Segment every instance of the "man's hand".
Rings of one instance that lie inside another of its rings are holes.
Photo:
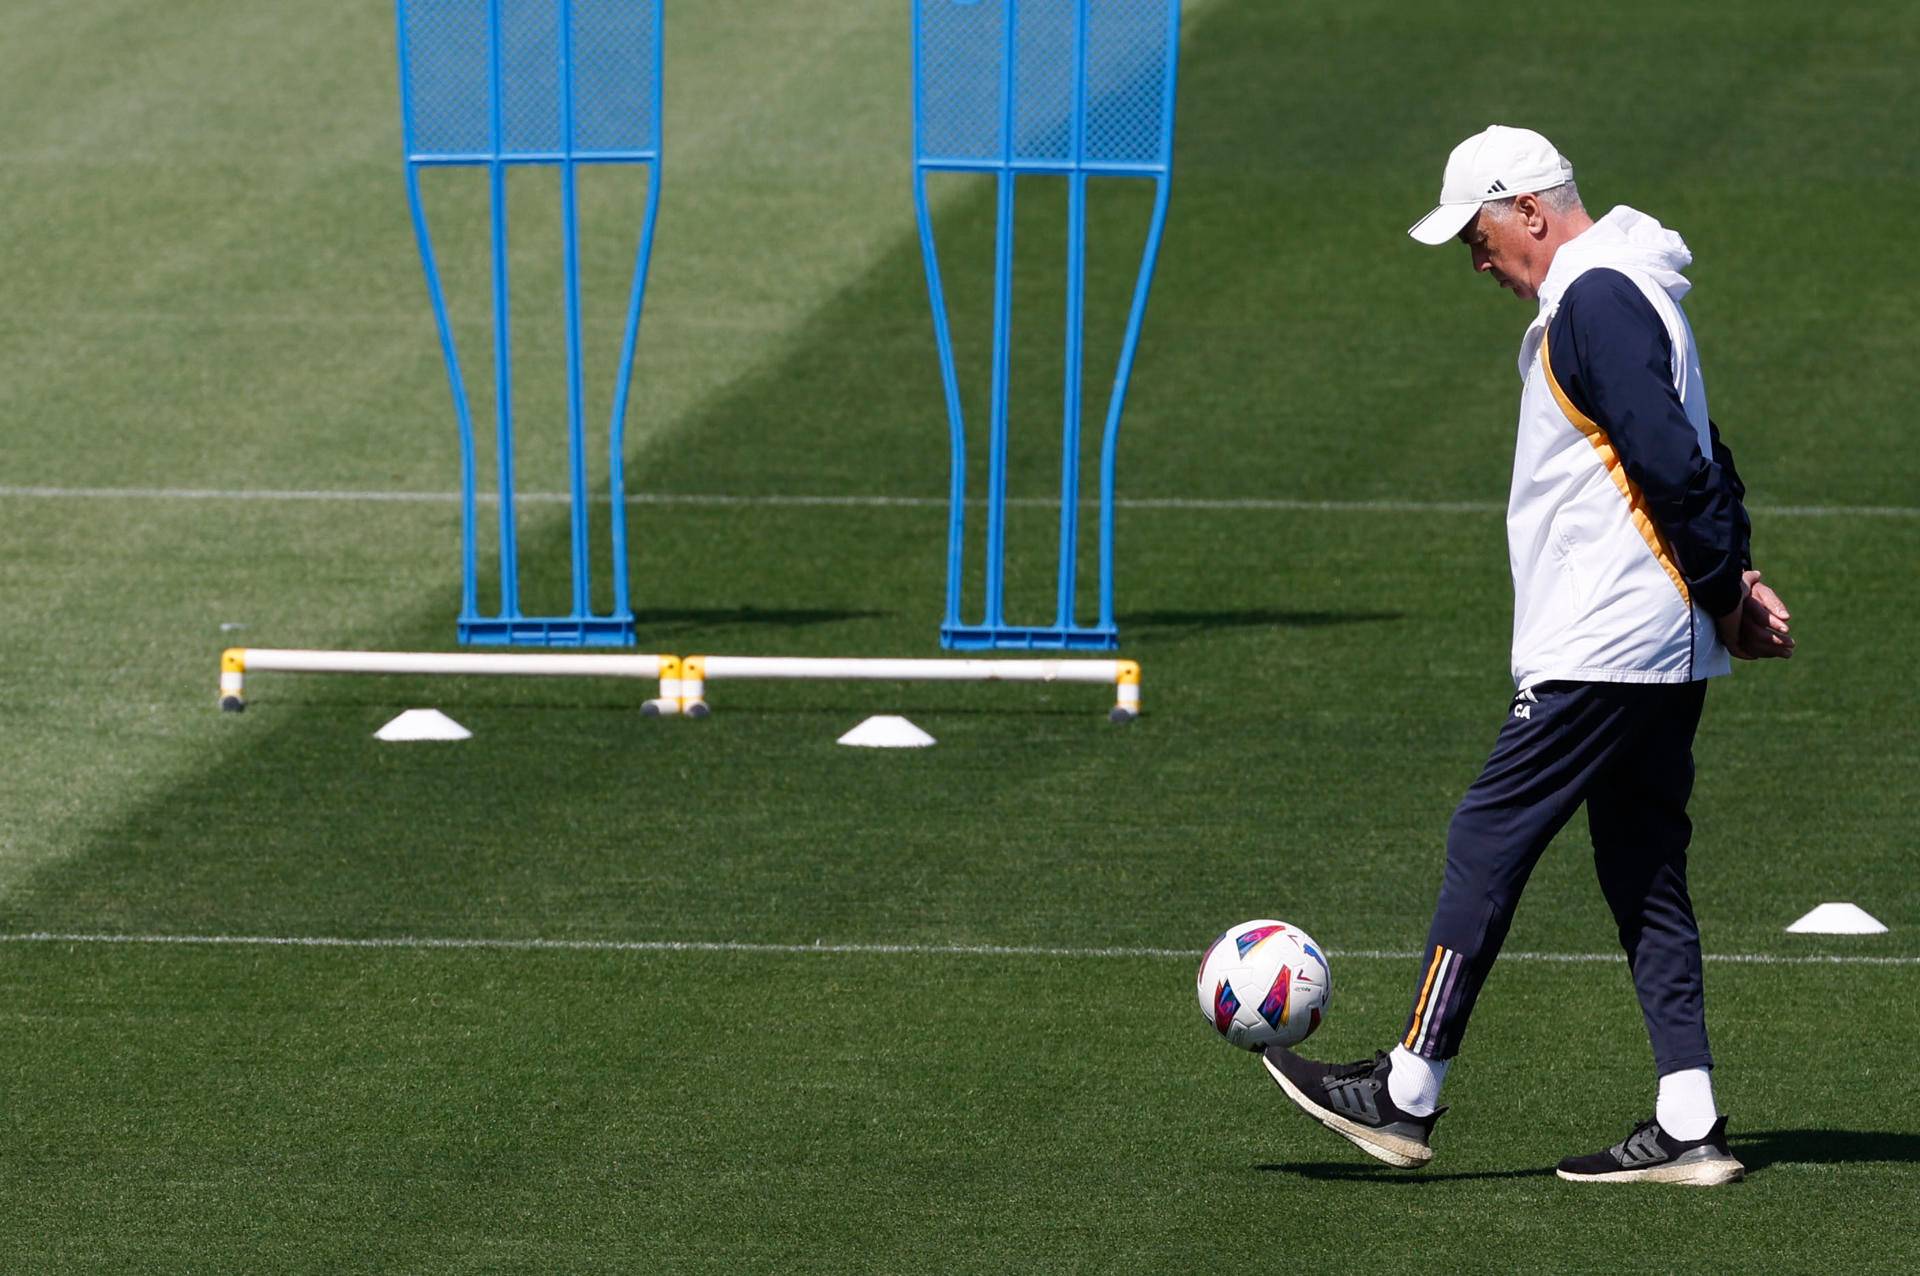
[[[1716,624],[1721,640],[1735,658],[1747,660],[1791,657],[1795,646],[1789,627],[1790,614],[1779,596],[1763,582],[1761,572],[1749,570],[1743,573],[1741,601],[1735,609],[1717,619]]]

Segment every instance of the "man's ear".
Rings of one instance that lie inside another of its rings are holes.
[[[1523,221],[1529,233],[1537,237],[1544,233],[1547,224],[1539,200],[1535,195],[1529,193],[1518,196],[1514,202],[1514,210]]]

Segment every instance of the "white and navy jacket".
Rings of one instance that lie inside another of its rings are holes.
[[[1741,572],[1750,565],[1749,525],[1732,457],[1709,418],[1697,347],[1678,301],[1691,286],[1678,272],[1692,261],[1682,238],[1636,210],[1619,206],[1559,250],[1539,291],[1539,313],[1523,339],[1518,366],[1524,380],[1508,514],[1509,553],[1515,592],[1511,672],[1520,690],[1551,680],[1677,684],[1727,673],[1730,661],[1713,622],[1739,602]]]

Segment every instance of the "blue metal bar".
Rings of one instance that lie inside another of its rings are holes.
[[[996,173],[1009,170],[1025,174],[1050,175],[1066,175],[1079,171],[1101,176],[1155,178],[1165,175],[1169,168],[1163,163],[1087,160],[1077,165],[1072,161],[1041,158],[983,159],[964,157],[924,157],[916,161],[923,170]]]
[[[992,366],[991,370],[985,560],[985,623],[993,627],[1003,623],[1004,603],[1005,529],[1009,439],[1010,351],[1012,316],[1012,263],[1014,244],[1015,175],[1005,172],[997,178],[997,202]]]
[[[461,628],[460,640],[463,644],[484,646],[525,645],[553,647],[608,646],[630,645],[635,641],[631,618],[589,617],[483,618]]]
[[[498,158],[503,146],[503,81],[500,26],[502,0],[489,0],[489,130],[494,159],[490,168],[492,277],[495,337],[496,428],[499,505],[501,593],[500,616],[519,618],[517,539],[515,533],[514,441],[513,436],[508,240],[505,171]]]
[[[1016,648],[1032,650],[1112,650],[1118,645],[1113,630],[1078,626],[1073,627],[1004,625],[996,627],[964,625],[943,629],[942,644],[950,649],[973,650]]]
[[[407,154],[409,164],[441,167],[464,166],[478,167],[498,163],[509,166],[555,166],[569,162],[577,164],[624,164],[653,162],[659,159],[658,150],[635,150],[580,151],[570,155],[560,151],[535,151],[507,152],[498,156],[483,152],[416,152]]]
[[[1181,14],[1179,0],[1171,0],[1167,10],[1165,81],[1159,150],[1167,171],[1157,182],[1152,216],[1116,377],[1101,452],[1100,607],[1100,627],[1114,629],[1114,492],[1118,434],[1132,364],[1163,235],[1171,184],[1171,163],[1177,93],[1177,53]]]
[[[985,624],[993,628],[1004,624],[1005,510],[1008,460],[1010,356],[1016,174],[1004,170],[997,177],[997,211],[995,253],[995,296],[993,334],[985,582]],[[1019,0],[1006,0],[1001,75],[1001,152],[1004,166],[1012,163],[1014,147],[1014,92]]]
[[[944,294],[924,174],[916,174],[915,189],[916,207],[949,425],[950,457],[948,562],[945,626],[949,628],[961,625],[961,608],[966,488],[966,453],[964,420],[946,301]]]
[[[543,0],[539,3],[475,0],[429,6],[398,0],[398,49],[409,199],[461,429],[463,599],[459,638],[464,643],[566,646],[633,642],[627,566],[624,431],[640,310],[659,208],[662,25],[659,0],[625,0],[613,11],[576,0]],[[522,614],[518,563],[510,173],[515,167],[555,167],[562,214],[568,402],[568,449],[573,615],[541,617]],[[622,163],[652,165],[608,440],[609,527],[615,576],[613,615],[595,615],[592,495],[586,424],[580,166]],[[424,168],[483,168],[487,171],[500,530],[500,610],[479,614],[476,454],[472,414],[420,188]],[[559,130],[538,149],[508,150],[522,139],[519,120],[549,109]],[[536,47],[554,52],[539,68],[521,64]],[[594,142],[615,144],[582,151],[582,136],[598,127]],[[600,92],[625,93],[615,102],[588,103]],[[635,21],[651,24],[646,39],[634,41]],[[641,95],[632,93],[634,74],[646,77]]]
[[[1077,530],[1080,454],[1085,294],[1087,174],[1079,168],[1085,154],[1086,82],[1086,51],[1088,35],[1088,0],[1080,0],[1076,6],[1074,36],[1074,88],[1069,133],[1074,171],[1068,178],[1068,270],[1066,304],[1060,524],[1056,624],[1064,630],[1074,624],[1077,568]]]
[[[948,410],[951,451],[947,617],[941,640],[949,647],[1112,648],[1119,640],[1113,616],[1114,477],[1119,424],[1164,229],[1171,170],[1172,105],[1179,32],[1178,0],[1168,0],[1149,11],[1086,0],[1000,0],[974,8],[962,0],[915,0],[913,7],[915,198]],[[1006,623],[1012,315],[1018,180],[1034,174],[1067,178],[1067,254],[1056,617],[1052,626]],[[963,623],[967,443],[929,200],[930,173],[992,174],[996,191],[992,342],[988,412],[983,623]],[[1129,310],[1100,447],[1098,499],[1085,500],[1086,358],[1089,182],[1092,178],[1151,180],[1155,185],[1154,209]],[[1079,624],[1080,506],[1099,505],[1100,617],[1098,625]],[[1015,125],[1029,125],[1044,157],[1023,157]],[[1051,140],[1064,125],[1066,146]]]
[[[409,164],[406,174],[409,206],[457,417],[460,447],[462,593],[460,617],[462,624],[477,619],[477,568],[475,510],[476,503],[474,445],[471,413],[421,194],[417,170]],[[397,49],[401,67],[400,88],[404,145],[410,146],[414,123],[406,16],[406,8],[397,6],[398,28]]]
[[[610,520],[614,582],[613,610],[615,619],[631,622],[627,560],[626,500],[624,493],[624,434],[631,376],[660,201],[661,169],[657,160],[660,140],[656,132],[647,173],[648,187],[647,202],[635,263],[609,428],[609,454]],[[654,77],[651,116],[658,130],[661,119],[662,76]],[[654,23],[654,66],[662,65],[663,29],[659,22]]]
[[[572,0],[559,0],[558,79],[563,145],[567,158],[560,167],[565,288],[568,404],[568,456],[570,487],[572,598],[575,617],[591,616],[589,540],[590,536],[590,509],[587,492],[576,171],[571,157],[574,143],[572,16]]]
[[[1170,177],[1176,110],[1178,71],[1178,53],[1181,18],[1181,0],[1168,0],[1167,25],[1164,37],[1167,54],[1164,65],[1166,81],[1163,93],[1163,107],[1160,137],[1161,167]]]
[[[628,568],[628,551],[624,467],[624,433],[634,356],[659,201],[659,167],[649,165],[647,205],[634,270],[609,427],[610,530],[613,577],[613,615],[631,620]]]
[[[1156,184],[1155,202],[1116,373],[1102,443],[1100,474],[1100,627],[1111,628],[1115,625],[1113,602],[1115,474],[1118,436],[1130,375],[1160,247],[1170,192],[1170,181],[1163,180]]]
[[[927,190],[927,173],[917,166],[914,184],[915,205],[949,427],[950,466],[947,583],[942,635],[961,627],[967,460],[964,418],[946,302]],[[915,0],[912,44],[914,77],[917,85],[923,73],[922,0]],[[915,153],[922,151],[926,132],[922,93],[915,90],[913,112]]]

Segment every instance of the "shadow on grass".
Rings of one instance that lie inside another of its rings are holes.
[[[1255,608],[1238,610],[1157,610],[1128,613],[1117,618],[1124,630],[1142,628],[1153,631],[1189,633],[1232,628],[1281,628],[1314,629],[1348,625],[1404,620],[1405,613],[1393,612],[1292,611],[1277,609]]]
[[[1021,808],[1014,795],[1029,789],[1034,810],[1105,811],[1115,785],[1142,773],[1110,771],[1094,751],[1129,734],[1102,721],[1112,702],[1091,686],[1046,701],[983,694],[950,707],[934,691],[908,695],[883,687],[822,694],[709,687],[715,724],[643,724],[636,708],[654,689],[645,680],[533,691],[461,685],[457,701],[409,680],[350,684],[258,706],[245,732],[213,732],[179,746],[192,764],[105,827],[88,827],[67,856],[47,859],[0,901],[0,928],[311,931],[428,928],[532,935],[599,921],[637,935],[706,916],[741,931],[793,909],[853,915],[909,891],[926,895],[929,871],[889,829]],[[631,448],[632,468],[659,491],[946,491],[949,461],[918,234],[902,222],[890,248],[782,340],[781,351],[675,427],[672,446]],[[933,654],[945,538],[939,510],[836,509],[823,519],[753,506],[723,511],[634,507],[635,544],[647,532],[651,561],[725,566],[634,579],[640,647],[686,654],[739,647],[801,654],[853,633],[859,649]],[[731,750],[719,744],[729,716],[753,714],[798,726],[905,710],[1071,727],[1086,743],[1061,748],[1055,731],[1007,730],[1001,766],[953,769],[938,788],[892,787],[854,776],[827,750]],[[1181,356],[1182,344],[1162,343],[1164,363],[1140,368],[1133,453],[1188,434],[1195,388],[1215,385],[1216,366]],[[367,739],[382,714],[415,696],[495,716],[483,749],[388,751]],[[398,597],[378,621],[338,632],[341,646],[444,650],[454,626],[450,596],[428,598]],[[1164,625],[1161,656],[1219,627],[1342,623],[1328,613],[1142,612],[1142,626]],[[519,529],[520,569],[525,580],[567,580],[572,530],[563,510],[546,506]],[[1158,324],[1215,306],[1215,261],[1174,250],[1162,265]],[[937,901],[990,928],[1009,902],[970,884],[956,855]],[[1167,544],[1141,537],[1122,565],[1141,576],[1172,575],[1195,529]],[[996,204],[982,187],[942,211],[971,242],[990,243]],[[1182,68],[1188,84],[1239,82],[1233,42]],[[1237,174],[1244,106],[1217,113],[1219,171]],[[726,802],[687,799],[696,769],[730,763]],[[845,846],[879,846],[891,867],[840,880]],[[1055,357],[1045,342],[1023,342],[1013,379]],[[1065,270],[1064,220],[1032,242]],[[1296,91],[1284,79],[1264,78],[1279,119]],[[795,838],[824,858],[800,871],[789,853]],[[1217,553],[1192,551],[1218,573],[1239,570]],[[991,300],[984,275],[970,285],[981,316]],[[1255,395],[1226,415],[1250,414]]]
[[[871,714],[880,713],[961,719],[1077,719],[1105,717],[1111,699],[1090,698],[1084,707],[1069,705],[1045,707],[1015,703],[988,706],[951,704],[930,700],[922,701],[902,700],[877,693],[871,703],[852,703],[788,705],[750,704],[742,707],[742,712],[749,710],[756,716],[775,718],[786,717],[834,720],[849,714]],[[714,684],[709,682],[707,695],[711,706]],[[1130,724],[1115,724],[1115,731],[1125,730]],[[890,684],[875,683],[879,688]],[[723,695],[728,684],[722,684]],[[715,707],[716,716],[722,711]]]
[[[1551,1177],[1554,1170],[1542,1167],[1509,1170],[1450,1173],[1435,1173],[1399,1171],[1383,1166],[1338,1163],[1309,1162],[1288,1164],[1267,1163],[1254,1166],[1256,1172],[1286,1174],[1319,1181],[1340,1182],[1372,1182],[1397,1186],[1416,1186],[1430,1183]]]
[[[636,628],[644,632],[718,626],[763,626],[800,627],[860,620],[891,618],[895,613],[878,610],[811,608],[761,608],[748,605],[724,608],[648,609],[636,613]]]
[[[1920,1134],[1826,1129],[1757,1131],[1733,1141],[1733,1149],[1751,1175],[1779,1165],[1804,1164],[1820,1165],[1870,1163],[1920,1164]],[[1287,1174],[1318,1181],[1365,1182],[1400,1185],[1456,1181],[1521,1179],[1552,1176],[1554,1171],[1547,1167],[1445,1174],[1397,1171],[1387,1167],[1362,1164],[1310,1162],[1293,1164],[1261,1163],[1253,1168],[1262,1173]]]
[[[1817,1164],[1845,1164],[1869,1162],[1920,1164],[1920,1134],[1822,1129],[1757,1131],[1732,1140],[1732,1148],[1751,1174],[1784,1163]]]

